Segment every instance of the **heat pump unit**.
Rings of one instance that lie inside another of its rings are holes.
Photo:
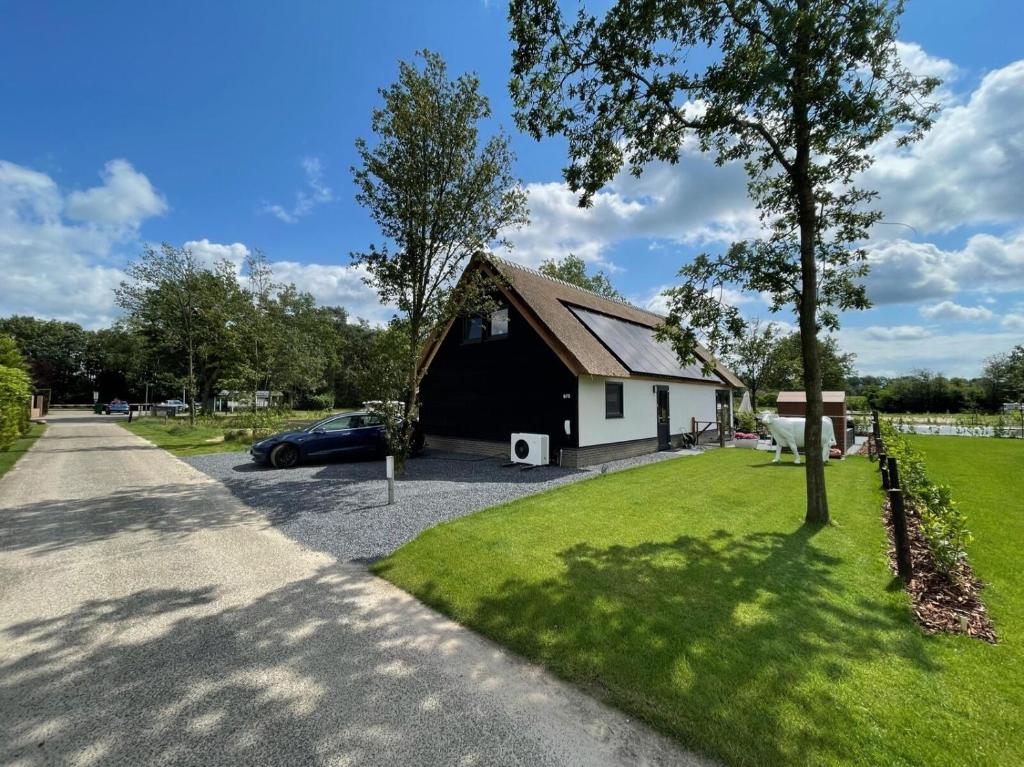
[[[547,465],[549,461],[549,436],[545,434],[513,433],[511,437],[511,445],[510,458],[511,462],[538,466]]]

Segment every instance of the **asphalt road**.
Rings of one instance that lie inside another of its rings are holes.
[[[44,437],[0,483],[0,764],[515,765],[701,764],[660,736],[451,622],[357,566],[301,546],[212,479],[97,415],[56,415]]]

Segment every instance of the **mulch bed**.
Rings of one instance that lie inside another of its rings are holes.
[[[979,593],[984,584],[975,577],[970,565],[964,562],[957,572],[949,575],[937,570],[920,527],[920,518],[908,504],[906,515],[913,571],[912,579],[906,586],[916,618],[928,634],[942,633],[963,634],[992,643],[998,642],[995,631]],[[895,575],[897,571],[890,510],[888,502],[883,505],[882,517],[889,536],[889,551],[890,567]]]

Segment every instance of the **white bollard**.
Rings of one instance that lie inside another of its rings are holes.
[[[388,484],[388,505],[393,505],[395,497],[395,483],[394,460],[394,456],[390,455],[386,459],[386,472]]]

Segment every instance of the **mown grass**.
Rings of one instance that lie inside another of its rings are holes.
[[[1024,563],[1020,554],[1024,539],[1024,440],[969,438],[950,436],[909,436],[913,444],[924,456],[931,480],[952,486],[954,498],[967,515],[967,525],[975,539],[968,547],[968,557],[977,574],[987,585],[982,595],[1003,644],[1014,648],[1015,662],[1024,666]],[[1019,716],[1024,720],[1024,709]]]
[[[42,435],[46,428],[46,424],[32,423],[27,433],[14,441],[5,449],[0,451],[0,477],[7,473],[14,465],[30,448],[35,441]]]
[[[155,417],[145,417],[132,420],[129,424],[126,419],[118,422],[122,427],[179,457],[186,457],[212,453],[246,451],[249,447],[250,442],[244,439],[240,441],[225,439],[225,429],[220,427],[200,426],[189,427],[187,418],[172,419],[168,420]]]
[[[126,419],[117,421],[121,426],[179,457],[186,457],[211,453],[248,451],[253,436],[242,433],[247,428],[257,426],[257,436],[262,437],[288,429],[288,422],[295,420],[315,421],[333,413],[347,412],[348,408],[332,411],[287,411],[283,413],[256,413],[224,414],[197,417],[195,425],[190,425],[186,414],[169,420],[158,416],[137,418],[129,424]]]
[[[1020,592],[1009,593],[992,609],[1003,640],[995,646],[963,637],[926,637],[913,620],[905,594],[893,581],[886,561],[877,473],[865,458],[851,458],[827,468],[834,525],[822,528],[803,525],[804,472],[791,464],[767,465],[763,455],[739,450],[722,450],[596,478],[488,510],[431,529],[374,567],[375,571],[440,610],[671,735],[686,746],[732,765],[1007,765],[1023,763],[1024,658],[1021,651]],[[1018,568],[1013,560],[994,552],[976,559],[979,572]],[[1003,506],[1003,514],[1021,514],[1020,504]],[[988,547],[980,534],[974,548]]]

